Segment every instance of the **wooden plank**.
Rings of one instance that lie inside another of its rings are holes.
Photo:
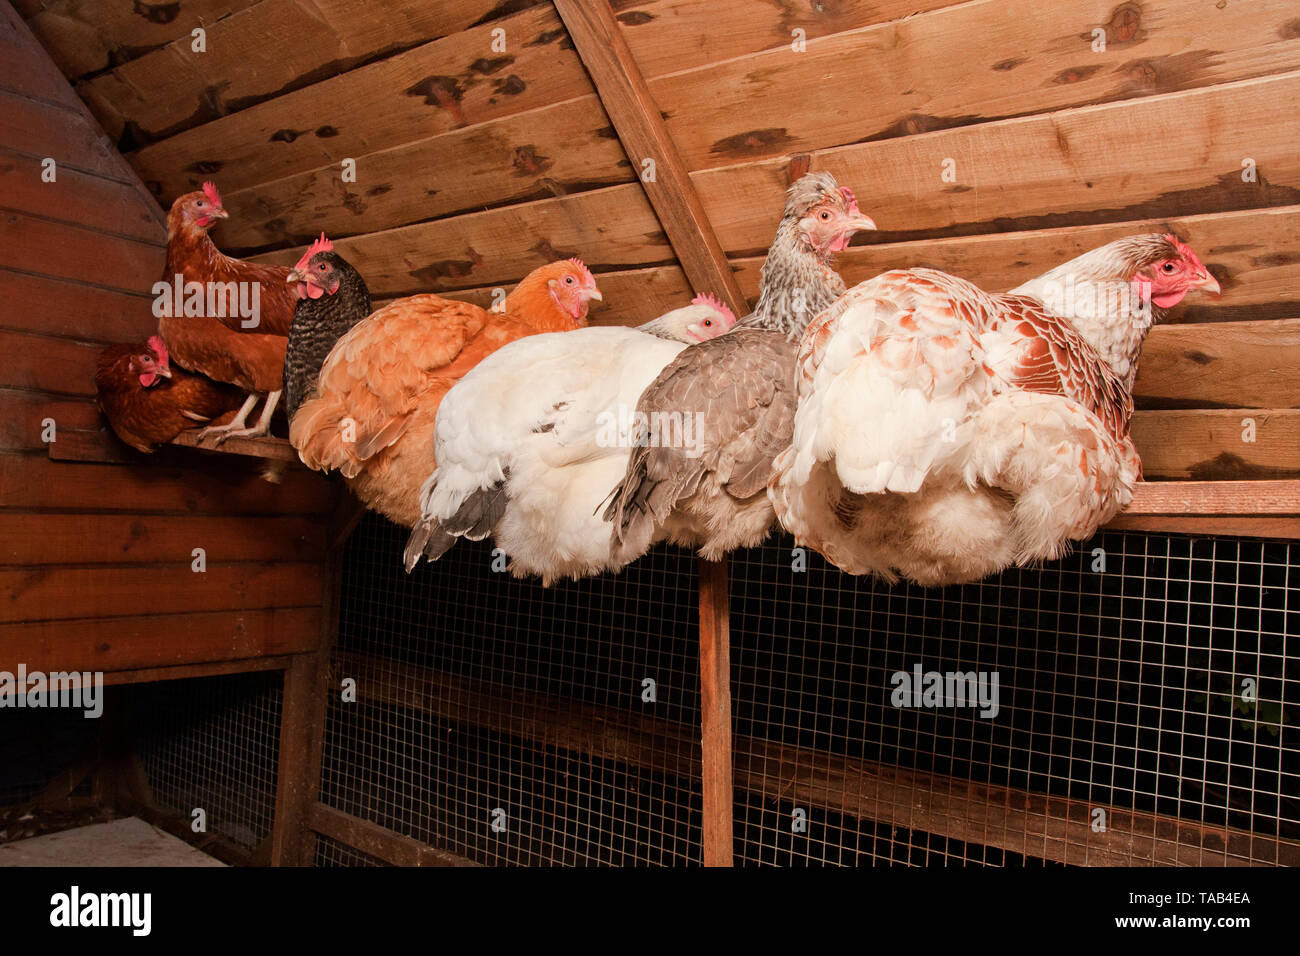
[[[7,209],[68,223],[103,233],[144,240],[154,244],[165,243],[166,234],[139,196],[136,185],[123,183],[79,171],[72,165],[59,165],[65,161],[62,155],[55,156],[55,182],[43,182],[41,158],[19,153],[0,145],[0,194]]]
[[[1152,330],[1143,346],[1135,391],[1141,408],[1184,405],[1271,408],[1300,408],[1300,318],[1260,322],[1241,322],[1214,325],[1194,324],[1159,326]]]
[[[300,468],[287,471],[279,484],[271,484],[260,478],[260,469],[248,461],[228,458],[195,462],[190,452],[178,452],[180,464],[175,457],[164,460],[165,448],[145,467],[94,466],[84,467],[49,461],[46,457],[0,455],[0,502],[10,509],[48,509],[93,508],[100,511],[222,515],[317,515],[327,513],[334,502],[335,486],[323,476]]]
[[[53,337],[0,330],[0,385],[70,395],[87,397],[95,395],[94,372],[97,357],[104,347],[99,343],[87,343]]]
[[[692,169],[979,122],[993,118],[1037,113],[1198,87],[1298,68],[1300,54],[1287,26],[1295,17],[1294,4],[1281,0],[1211,7],[1196,0],[1147,0],[1139,5],[1117,6],[1113,0],[1083,0],[1067,5],[1044,6],[1039,0],[986,0],[952,6],[899,21],[808,39],[806,53],[794,53],[789,46],[663,78],[651,89],[668,116],[668,128]],[[1108,30],[1106,51],[1092,51],[1092,29]]]
[[[1132,435],[1142,458],[1144,475],[1148,481],[1160,479],[1222,481],[1227,480],[1300,479],[1300,409],[1185,409],[1157,411],[1137,411],[1132,422]]]
[[[1294,131],[1277,108],[1300,97],[1300,74],[1295,72],[1188,91],[831,149],[815,154],[812,163],[857,189],[862,209],[876,219],[881,231],[867,235],[871,243],[1208,213],[1300,203],[1300,158],[1294,148]],[[723,247],[732,253],[760,255],[781,208],[785,177],[784,160],[699,172],[693,178]],[[1257,160],[1258,182],[1242,182],[1242,155]],[[944,160],[954,160],[956,183],[943,182]],[[1161,129],[1161,149],[1151,149],[1150,130]],[[1196,155],[1198,163],[1185,163],[1187,155]]]
[[[121,157],[110,155],[102,132],[70,109],[57,108],[44,101],[36,100],[0,89],[0,144],[38,158],[54,157],[61,168],[65,166],[119,181],[128,181],[122,171],[126,164]],[[130,178],[136,175],[127,168]]]
[[[307,828],[306,816],[310,804],[309,795],[314,789],[308,776],[308,769],[312,762],[309,750],[311,743],[310,717],[315,711],[312,698],[318,686],[316,670],[320,659],[317,655],[297,655],[284,675],[283,696],[280,730],[271,854],[271,866],[297,866],[301,860],[304,834]]]
[[[211,447],[210,443],[200,444],[197,431],[180,433],[171,443],[176,446],[196,449],[205,454],[239,455],[263,459],[298,463],[299,459],[297,453],[286,439],[269,436],[257,438],[230,438],[217,447]]]
[[[1256,516],[1203,516],[1187,515],[1173,516],[1120,514],[1107,525],[1106,529],[1138,531],[1161,534],[1184,534],[1211,537],[1215,536],[1271,539],[1280,540],[1300,540],[1300,517]]]
[[[479,864],[446,851],[433,847],[320,803],[310,806],[307,818],[308,825],[317,832],[352,848],[397,866],[475,867]]]
[[[20,662],[30,671],[99,671],[130,670],[302,653],[314,646],[318,631],[319,608],[280,608],[249,611],[230,611],[175,615],[149,615],[123,618],[0,625],[0,661],[5,669],[15,673]]]
[[[121,567],[0,569],[0,623],[87,618],[105,619],[137,615],[143,609],[160,614],[298,606],[319,603],[322,591],[319,563],[290,562],[269,564],[215,564],[203,573],[195,573],[188,567]]]
[[[262,517],[252,520],[238,517],[87,514],[32,514],[0,512],[0,566],[27,567],[60,564],[132,564],[191,563],[193,548],[204,548],[208,567],[231,561],[319,561],[324,548],[324,531],[317,522],[301,517]],[[64,498],[64,506],[77,503]]]
[[[142,342],[156,330],[158,322],[151,309],[152,299],[146,292],[132,293],[58,279],[9,271],[0,265],[0,300],[10,304],[0,315],[0,327],[69,337],[91,342]],[[100,278],[111,282],[111,275]]]
[[[699,588],[702,749],[702,852],[704,866],[729,867],[733,865],[733,814],[735,794],[731,719],[729,617],[727,566],[725,561],[715,562],[700,560],[699,565]]]
[[[165,261],[165,242],[151,243],[134,239],[114,238],[107,242],[105,233],[65,223],[51,222],[19,212],[0,209],[0,259],[7,268],[57,278],[88,282],[102,287],[137,293],[147,293],[162,274]]]
[[[220,676],[285,669],[294,658],[290,655],[260,657],[164,667],[154,667],[115,671],[104,675],[104,685],[113,685]]]
[[[182,4],[138,5],[134,3],[104,3],[91,0],[33,0],[25,4],[28,25],[64,75],[73,80],[137,58],[180,37],[189,37],[192,28],[212,25],[216,21],[253,4],[258,0],[187,0]]]
[[[560,258],[579,257],[598,274],[603,270],[672,262],[675,251],[641,190],[633,184],[522,204],[431,222],[381,231],[353,239],[334,240],[336,249],[363,275],[373,294],[391,296],[493,283],[510,286],[530,270]],[[256,257],[256,261],[292,265],[302,253],[298,247]]]
[[[1128,516],[1146,515],[1155,516],[1300,515],[1300,480],[1261,480],[1257,481],[1219,481],[1143,482],[1137,486],[1133,502],[1125,512]]]
[[[546,76],[528,73],[528,51],[516,48],[513,60],[493,65],[489,32],[497,23],[473,28],[476,21],[489,20],[500,0],[471,0],[454,4],[432,4],[415,0],[263,0],[207,27],[206,52],[196,53],[188,34],[160,49],[78,84],[77,88],[111,136],[118,138],[130,123],[136,143],[158,139],[315,83],[375,62],[393,93],[400,94],[423,76],[435,74],[460,83],[460,95],[471,101],[492,102],[492,97],[508,100],[513,88],[498,87],[486,79],[508,67],[500,79],[517,74],[529,82]],[[554,13],[541,6],[501,21],[509,38],[554,29]],[[424,55],[410,57],[400,70],[385,69],[399,52],[419,47]],[[443,42],[437,53],[427,51],[428,41],[448,34],[463,44]],[[319,110],[297,117],[320,115],[323,123],[348,116],[324,115]],[[453,51],[462,51],[473,56],[455,59]],[[486,65],[475,71],[471,64],[479,60]],[[467,95],[474,84],[479,95]]]
[[[734,739],[735,787],[786,806],[818,806],[862,820],[872,820],[1060,862],[1104,862],[1109,865],[1195,864],[1218,865],[1248,861],[1294,865],[1300,861],[1300,844],[1158,815],[1137,813],[1121,807],[1108,807],[1108,829],[1095,834],[1082,804],[1021,790],[993,786],[739,736]],[[701,765],[683,759],[695,751],[696,730],[681,723],[659,721],[649,733],[640,715],[530,693],[526,698],[546,716],[537,722],[521,720],[522,692],[452,677],[417,667],[353,655],[340,655],[339,672],[357,676],[360,698],[406,707],[518,737],[538,745],[573,750],[595,758],[688,778],[700,775]]]
[[[14,389],[0,389],[0,452],[15,451],[47,450],[47,444],[41,440],[45,419],[54,419],[57,437],[59,428],[76,429],[91,429],[99,427],[102,421],[98,407],[91,400],[55,399],[39,393]]]
[[[553,9],[539,5],[311,85],[185,131],[128,156],[146,182],[160,179],[165,168],[216,180],[225,190],[332,164],[415,139],[590,93],[592,89],[574,54],[562,46],[563,34]],[[506,29],[507,51],[499,54],[492,51],[492,29]],[[152,124],[171,121],[171,115],[151,120],[140,116],[145,132],[160,133]],[[160,193],[168,203],[180,189],[163,188]],[[365,162],[358,163],[358,182],[365,181]]]

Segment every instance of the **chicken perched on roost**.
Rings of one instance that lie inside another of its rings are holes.
[[[1129,433],[1139,352],[1149,328],[1194,288],[1218,293],[1219,285],[1191,249],[1169,234],[1125,237],[1082,255],[1007,293],[993,295],[958,277],[928,269],[893,270],[856,286],[814,321],[803,337],[798,366],[799,403],[792,446],[779,457],[769,489],[779,517],[800,543],[814,547],[844,571],[937,585],[971,581],[1013,565],[1058,557],[1072,542],[1088,538],[1130,501],[1142,467]]]
[[[809,173],[790,187],[781,223],[762,270],[762,290],[757,306],[732,335],[686,349],[664,368],[638,401],[639,422],[651,423],[677,414],[698,416],[700,440],[697,444],[636,442],[625,475],[612,492],[603,516],[611,523],[612,546],[619,565],[635,559],[664,537],[677,544],[698,548],[701,555],[714,561],[733,548],[757,545],[768,533],[775,517],[765,490],[774,458],[790,443],[795,411],[793,376],[799,337],[809,321],[844,291],[844,283],[829,264],[857,230],[876,228],[872,220],[861,213],[851,191],[827,173]]]
[[[177,366],[242,388],[248,395],[235,417],[228,424],[205,428],[200,438],[215,437],[218,443],[235,436],[254,437],[266,435],[282,389],[285,350],[298,295],[286,284],[288,267],[257,264],[223,255],[208,234],[218,220],[228,218],[215,185],[205,181],[202,190],[178,196],[169,212],[166,266],[163,282],[176,291],[167,295],[168,305],[159,321],[159,331]],[[246,418],[262,396],[266,401],[256,426],[246,427]],[[196,299],[190,292],[190,283],[198,283]]]
[[[505,299],[503,313],[491,312],[473,304],[425,293],[393,301],[360,322],[337,341],[320,370],[316,390],[299,408],[291,421],[290,441],[308,468],[340,471],[359,500],[398,524],[410,528],[420,517],[419,488],[435,466],[433,432],[440,405],[448,390],[478,363],[508,343],[543,332],[576,330],[586,324],[589,301],[602,298],[591,272],[578,260],[563,260],[534,269]]]
[[[609,524],[601,517],[606,498],[625,473],[637,434],[635,411],[642,392],[685,348],[630,329],[601,328],[560,336],[541,336],[503,348],[464,379],[445,399],[436,430],[438,467],[422,491],[423,517],[408,541],[404,560],[409,571],[422,555],[436,560],[462,535],[476,541],[490,535],[509,557],[512,574],[541,576],[545,584],[620,568],[633,558],[611,549]],[[831,254],[845,247],[852,232],[868,223],[857,211],[847,190],[841,191],[827,174],[815,174],[795,184],[783,223],[763,271],[763,320],[780,324],[777,301],[830,302],[844,286],[829,265]],[[693,417],[659,422],[669,433],[655,438],[685,444],[714,438],[696,433]],[[690,347],[686,352],[720,347],[730,355],[729,338],[758,332],[738,327],[728,334]],[[781,389],[777,374],[765,369],[767,380],[753,388],[756,403]],[[702,429],[715,427],[706,417]]]
[[[139,451],[151,453],[156,445],[168,443],[182,432],[199,427],[240,407],[243,397],[237,388],[171,367],[167,347],[156,334],[145,343],[136,345],[125,344],[108,346],[98,357],[95,379],[98,403],[113,430],[122,441]]]
[[[283,375],[285,412],[290,421],[302,404],[314,391],[322,364],[338,340],[372,312],[371,297],[365,281],[350,263],[335,251],[332,242],[323,234],[310,246],[288,275],[286,281],[295,288],[298,300],[288,337]]]

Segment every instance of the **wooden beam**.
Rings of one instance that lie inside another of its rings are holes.
[[[106,672],[103,679],[106,686],[136,683],[146,683],[169,680],[219,676],[285,669],[294,658],[290,655],[280,655],[182,665],[132,669]]]
[[[703,861],[706,866],[731,866],[733,862],[733,828],[734,794],[730,684],[729,627],[729,602],[726,561],[715,562],[699,560],[699,590],[702,745]]]
[[[354,849],[398,866],[478,867],[477,863],[396,833],[381,826],[316,802],[308,810],[307,823],[316,832]]]
[[[691,181],[687,167],[667,131],[666,125],[607,0],[555,0],[555,5],[621,141],[683,269],[696,292],[712,292],[721,296],[739,316],[748,312],[745,299]],[[643,161],[647,159],[654,161],[654,177],[647,182]]]
[[[318,688],[317,669],[320,663],[320,654],[294,656],[290,667],[284,672],[283,703],[279,740],[276,795],[270,861],[272,866],[300,866],[307,809],[317,793],[310,776],[310,767],[318,764],[313,758],[311,750],[313,742],[312,719],[316,712],[312,701]]]
[[[1260,481],[1211,481],[1143,482],[1136,487],[1133,501],[1123,513],[1125,517],[1148,516],[1184,516],[1263,515],[1300,516],[1300,480],[1264,480]]]

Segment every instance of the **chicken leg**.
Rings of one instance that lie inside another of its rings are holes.
[[[215,435],[215,445],[219,446],[227,440],[234,437],[261,437],[268,434],[271,419],[281,395],[281,389],[267,393],[265,405],[257,424],[252,427],[245,427],[245,420],[258,400],[258,394],[251,393],[237,414],[229,423],[219,426],[212,426],[202,429],[197,437],[200,443]]]

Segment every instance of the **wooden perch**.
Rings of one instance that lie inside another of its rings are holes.
[[[150,457],[131,448],[119,440],[108,429],[60,429],[56,441],[48,444],[48,458],[58,461],[127,464],[146,464]],[[198,443],[198,429],[179,434],[169,445],[190,448],[209,453],[250,457],[295,463],[299,461],[297,454],[287,440],[271,436],[256,438],[231,438],[219,446]]]

